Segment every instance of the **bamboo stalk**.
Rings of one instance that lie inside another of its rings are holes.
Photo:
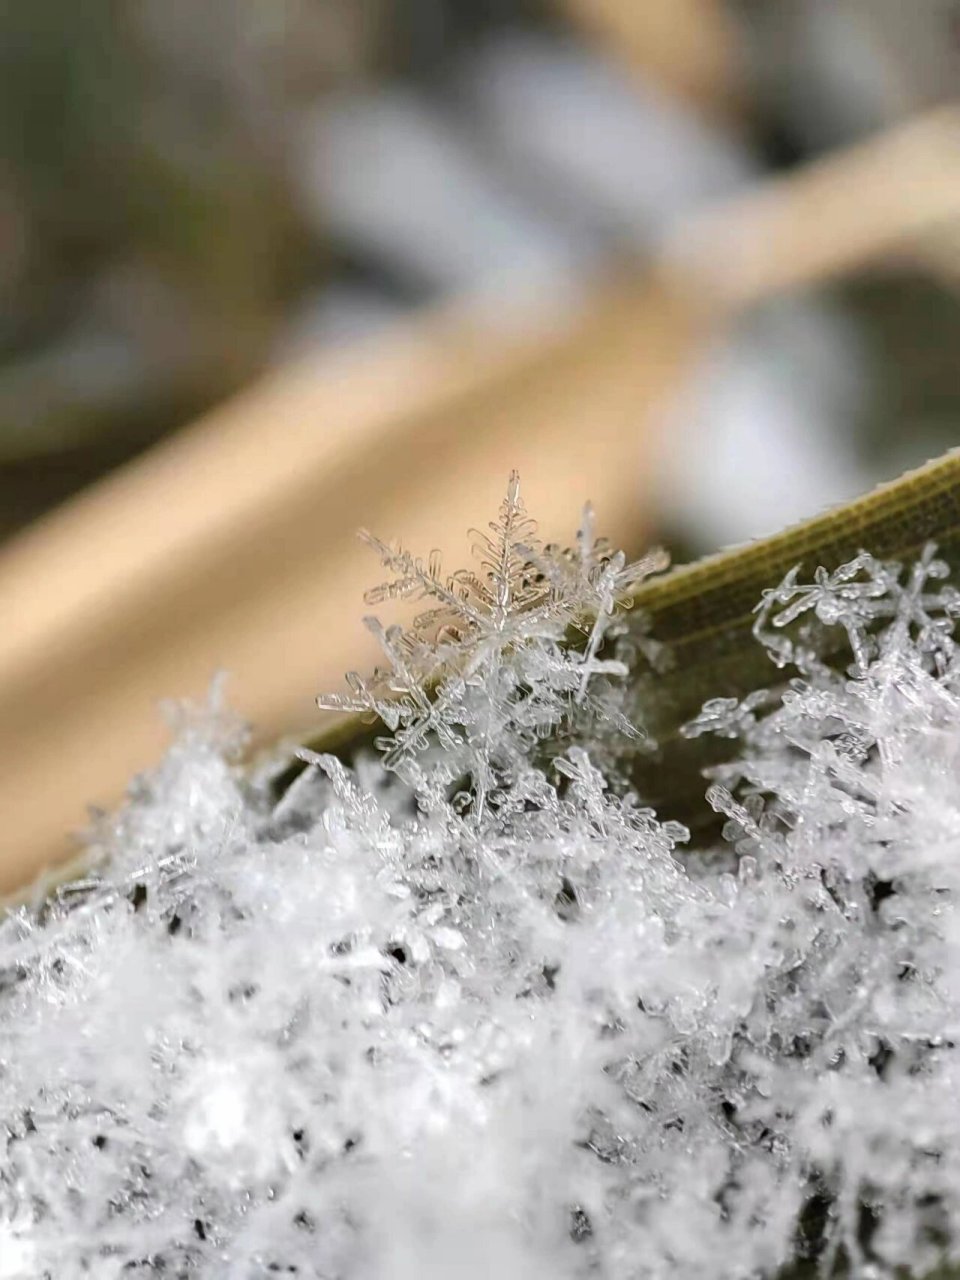
[[[807,288],[946,234],[960,232],[960,111],[952,107],[929,113],[840,152],[831,154],[784,178],[772,181],[685,221],[666,237],[660,255],[661,268],[674,287],[689,290],[692,305],[713,307],[722,312],[743,309],[784,291]]]

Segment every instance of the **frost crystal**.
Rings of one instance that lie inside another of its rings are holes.
[[[688,731],[739,738],[739,758],[712,777],[707,798],[727,820],[722,848],[680,854],[686,831],[646,808],[618,769],[626,719],[626,656],[638,647],[620,607],[657,558],[630,565],[595,540],[589,512],[573,551],[539,545],[513,479],[499,518],[477,541],[479,569],[444,579],[437,564],[373,541],[392,578],[372,599],[414,596],[429,604],[410,630],[377,627],[387,666],[334,704],[376,713],[387,727],[380,756],[353,764],[305,751],[306,769],[278,800],[265,777],[239,769],[237,730],[218,709],[185,717],[169,757],[94,834],[102,869],[0,923],[0,1277],[61,1280],[136,1275],[363,1280],[502,1276],[507,1280],[718,1280],[795,1275],[923,1276],[960,1257],[960,795],[960,663],[950,634],[958,603],[931,548],[907,571],[865,555],[805,585],[794,572],[762,601],[756,629],[775,661],[797,671],[782,692],[711,701]]]

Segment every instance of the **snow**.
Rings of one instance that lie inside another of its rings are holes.
[[[62,1279],[152,1274],[240,1279],[283,1274],[326,1280],[409,1280],[425,1276],[642,1280],[774,1276],[797,1256],[860,1276],[922,1275],[960,1255],[960,858],[960,668],[950,631],[959,602],[932,547],[905,569],[859,555],[847,566],[773,587],[761,602],[755,632],[784,670],[783,693],[711,701],[688,731],[739,738],[739,756],[709,779],[709,801],[727,820],[721,848],[689,851],[680,825],[650,811],[629,786],[630,664],[659,657],[620,606],[634,584],[664,564],[656,553],[631,566],[596,539],[590,513],[572,552],[540,546],[513,479],[499,518],[477,538],[478,569],[445,578],[438,563],[372,540],[392,577],[373,598],[423,597],[426,609],[410,631],[380,626],[386,667],[329,704],[385,713],[380,755],[353,764],[305,751],[305,771],[282,797],[240,761],[243,735],[220,705],[183,713],[170,755],[94,833],[100,871],[0,923],[0,1276]]]

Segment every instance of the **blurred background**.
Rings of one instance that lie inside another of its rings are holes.
[[[109,805],[162,748],[158,698],[202,695],[216,669],[232,673],[229,695],[264,743],[317,731],[312,695],[375,657],[360,623],[363,590],[378,574],[352,537],[358,525],[462,558],[465,527],[490,517],[514,466],[546,536],[570,535],[583,499],[595,500],[602,527],[631,549],[663,539],[680,561],[777,529],[915,466],[958,442],[960,294],[960,2],[951,0],[440,0],[0,0],[0,751],[0,892],[70,854],[88,802]]]

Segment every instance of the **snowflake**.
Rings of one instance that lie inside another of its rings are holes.
[[[497,519],[484,531],[472,530],[475,568],[444,576],[437,551],[424,560],[366,533],[362,535],[394,576],[365,594],[368,605],[396,599],[428,600],[431,606],[416,617],[411,628],[383,625],[375,616],[365,619],[388,663],[367,681],[354,671],[347,676],[351,694],[320,696],[320,707],[379,717],[391,734],[379,740],[387,769],[400,770],[435,743],[443,750],[447,781],[469,775],[474,787],[472,803],[478,818],[512,781],[535,741],[550,737],[578,706],[611,717],[610,703],[590,699],[590,685],[599,676],[625,677],[623,662],[599,656],[605,641],[615,632],[616,615],[630,604],[630,591],[669,563],[664,552],[655,549],[632,563],[596,536],[593,509],[587,505],[575,548],[543,547],[520,496],[519,477],[513,472]],[[571,628],[585,635],[582,648],[565,643]],[[615,726],[621,733],[637,733],[623,715]]]
[[[801,632],[801,644],[793,642],[781,633],[804,616],[812,613],[820,625],[843,628],[852,652],[856,671],[863,674],[878,651],[878,623],[888,650],[894,650],[911,636],[920,650],[942,655],[951,648],[952,619],[960,614],[960,592],[949,586],[931,590],[929,585],[945,578],[950,572],[945,562],[936,558],[936,546],[928,543],[903,584],[901,564],[879,561],[864,551],[831,573],[818,567],[811,584],[798,583],[800,566],[793,568],[778,587],[764,591],[753,633],[781,666],[791,662],[803,667],[817,664],[815,648],[810,648],[810,629]]]

